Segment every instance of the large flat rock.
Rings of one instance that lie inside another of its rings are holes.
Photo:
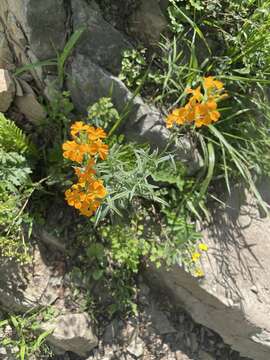
[[[184,306],[196,321],[214,330],[222,336],[223,340],[243,355],[255,360],[270,360],[270,217],[262,218],[250,195],[245,196],[242,188],[236,187],[227,201],[227,208],[213,211],[213,224],[203,230],[203,241],[209,245],[209,251],[203,255],[201,265],[206,276],[200,280],[193,277],[182,268],[176,267],[170,271],[152,269],[147,276],[170,289],[173,297]],[[269,198],[270,181],[265,181],[261,187],[263,193]]]

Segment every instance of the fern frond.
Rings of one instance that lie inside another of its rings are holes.
[[[27,137],[20,128],[18,128],[14,122],[6,118],[3,113],[0,112],[0,147],[7,152],[16,152],[22,154],[26,152],[30,152],[33,146]]]

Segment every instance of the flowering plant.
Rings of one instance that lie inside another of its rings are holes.
[[[225,93],[223,93],[224,89],[223,83],[211,76],[210,76],[203,79],[202,83],[203,87],[203,94],[201,91],[201,86],[198,86],[196,89],[188,88],[185,93],[193,95],[189,99],[188,103],[183,107],[177,108],[172,111],[168,116],[166,120],[167,126],[170,129],[174,124],[178,125],[191,124],[193,121],[196,127],[200,128],[203,125],[208,125],[212,123],[217,121],[220,117],[220,113],[217,109],[217,103],[228,95]]]
[[[79,210],[81,214],[89,217],[93,215],[100,205],[102,200],[106,197],[107,192],[102,180],[97,178],[96,173],[95,166],[97,159],[105,160],[108,154],[108,145],[103,142],[107,135],[103,129],[85,124],[81,121],[76,121],[71,127],[71,135],[73,139],[72,141],[66,141],[63,145],[63,156],[68,159],[81,165],[75,167],[75,173],[78,179],[77,183],[72,185],[70,189],[66,190],[65,195],[67,201],[69,205],[74,207]]]

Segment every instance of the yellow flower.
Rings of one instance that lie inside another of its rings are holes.
[[[205,275],[203,271],[201,270],[203,269],[197,268],[196,267],[194,274],[196,277],[203,277]]]
[[[192,261],[196,262],[201,256],[201,254],[197,252],[194,252],[192,255]]]
[[[208,251],[208,245],[204,244],[205,243],[200,243],[199,245],[199,249],[202,251]]]

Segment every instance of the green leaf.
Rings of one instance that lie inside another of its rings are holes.
[[[65,46],[63,51],[62,52],[58,57],[57,63],[58,65],[58,75],[59,79],[60,87],[62,87],[64,79],[65,64],[67,60],[74,48],[78,41],[82,35],[86,28],[82,26],[82,28],[77,29],[71,36]]]
[[[16,70],[14,73],[15,76],[18,76],[25,72],[30,71],[38,67],[49,66],[56,66],[57,64],[57,60],[55,59],[50,59],[52,60],[39,61],[31,64],[25,65],[17,69]]]

